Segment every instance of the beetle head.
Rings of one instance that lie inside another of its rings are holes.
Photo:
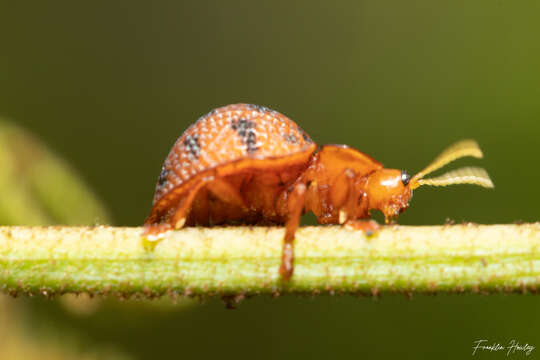
[[[475,140],[463,140],[449,147],[440,154],[431,164],[411,178],[406,172],[393,169],[385,169],[377,170],[369,176],[367,184],[367,192],[369,196],[369,208],[381,210],[385,216],[385,222],[390,222],[408,207],[408,203],[412,195],[413,190],[423,185],[440,186],[446,186],[456,184],[473,184],[492,189],[494,186],[488,174],[484,169],[476,167],[466,167],[451,171],[437,177],[425,179],[425,176],[460,158],[469,156],[482,159],[483,154]]]
[[[382,211],[385,217],[386,222],[389,222],[407,208],[412,194],[410,186],[410,177],[406,172],[394,169],[380,169],[371,174],[367,180],[366,191],[369,196],[369,208]]]

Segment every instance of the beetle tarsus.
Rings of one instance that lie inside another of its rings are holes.
[[[294,270],[294,248],[292,242],[288,243],[284,243],[282,251],[282,260],[280,268],[279,273],[283,282],[288,282],[291,278],[293,274]]]
[[[155,242],[160,240],[165,237],[166,233],[171,230],[171,228],[170,224],[166,223],[160,223],[156,224],[148,224],[144,226],[143,237],[147,240],[151,242]]]
[[[283,281],[289,281],[293,274],[294,270],[294,240],[296,231],[298,227],[304,206],[306,191],[306,185],[302,182],[298,182],[294,187],[288,198],[288,203],[289,217],[286,226],[282,252],[282,261],[279,273]]]
[[[380,226],[376,221],[372,220],[350,220],[345,223],[345,227],[349,229],[355,230],[359,230],[364,232],[366,236],[370,237],[374,235],[380,228]]]

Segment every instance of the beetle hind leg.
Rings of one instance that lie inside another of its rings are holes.
[[[181,228],[185,225],[187,217],[191,209],[191,207],[196,196],[199,191],[208,181],[206,180],[201,180],[195,184],[179,202],[177,208],[171,216],[166,216],[164,220],[160,221],[147,221],[144,227],[143,236],[150,241],[157,241],[163,238],[168,231]]]
[[[171,227],[177,230],[182,228],[185,224],[189,213],[196,196],[204,185],[206,185],[207,181],[200,181],[190,190],[186,197],[183,198],[174,214],[173,214],[169,220],[169,223]]]
[[[164,237],[167,232],[171,230],[171,227],[169,223],[159,223],[155,224],[145,224],[144,226],[143,235],[147,240],[152,241],[157,241]]]

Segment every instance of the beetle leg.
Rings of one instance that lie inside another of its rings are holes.
[[[357,220],[360,204],[358,198],[359,194],[355,185],[355,178],[354,173],[348,169],[344,172],[347,179],[347,197],[344,205],[339,212],[339,223],[350,229],[359,230],[363,231],[368,236],[372,236],[380,227],[378,223],[374,220]]]
[[[345,224],[344,226],[349,229],[358,230],[360,230],[364,232],[366,236],[370,236],[374,235],[376,231],[380,228],[380,225],[374,220],[348,220]]]
[[[159,223],[155,224],[146,224],[144,227],[143,235],[147,240],[151,241],[155,241],[159,240],[164,237],[164,236],[167,231],[171,230],[171,227],[169,223]]]
[[[187,218],[187,224],[192,225],[199,225],[206,226],[210,225],[210,208],[209,193],[208,189],[203,187],[198,192],[191,206],[191,210]]]
[[[185,224],[188,214],[191,209],[191,206],[199,190],[211,180],[214,178],[209,179],[203,179],[198,182],[193,187],[188,193],[182,200],[173,216],[170,218],[169,222],[174,229],[181,229]]]
[[[173,229],[179,229],[184,226],[187,216],[195,197],[201,188],[210,181],[213,180],[213,177],[209,177],[200,180],[192,187],[184,198],[182,198],[176,210],[172,216],[170,216],[166,222],[146,224],[144,229],[143,236],[145,236],[148,241],[157,241],[164,237],[166,232]]]
[[[342,175],[344,176],[346,183],[346,189],[344,189],[346,195],[344,203],[342,207],[340,208],[338,216],[338,222],[342,225],[350,219],[354,219],[356,214],[357,206],[357,192],[355,186],[355,175],[353,171],[347,168]]]
[[[293,274],[294,268],[294,239],[295,233],[298,227],[304,206],[306,191],[306,186],[303,182],[299,182],[294,186],[293,191],[289,194],[288,203],[288,219],[286,225],[282,251],[282,259],[279,271],[283,281],[289,281]]]
[[[242,208],[246,208],[245,207],[244,199],[240,193],[235,187],[225,180],[219,178],[214,180],[207,185],[207,189],[215,196],[224,202],[236,205]]]

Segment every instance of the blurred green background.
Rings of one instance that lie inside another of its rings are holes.
[[[345,143],[364,151],[390,167],[403,168],[413,173],[423,168],[442,148],[461,138],[475,138],[487,156],[485,160],[462,160],[455,166],[468,164],[485,166],[497,187],[491,191],[469,186],[416,190],[409,209],[398,219],[401,224],[441,224],[447,219],[488,223],[539,220],[540,42],[540,1],[349,1],[327,2],[303,1],[158,1],[154,2],[106,1],[27,1],[0,3],[0,114],[33,133],[72,166],[108,208],[115,225],[140,225],[149,211],[154,187],[161,164],[175,140],[190,123],[213,108],[230,103],[246,102],[269,106],[291,117],[319,143]],[[22,316],[40,336],[76,337],[77,349],[83,353],[98,347],[111,347],[133,359],[168,357],[300,358],[323,359],[339,357],[470,358],[474,340],[485,339],[503,344],[512,339],[540,346],[540,310],[536,296],[416,296],[411,300],[401,296],[385,296],[380,299],[343,297],[252,299],[230,312],[218,301],[179,307],[124,304],[110,301],[89,315],[77,315],[53,301],[17,299]],[[476,358],[505,357],[503,353],[476,354]]]

